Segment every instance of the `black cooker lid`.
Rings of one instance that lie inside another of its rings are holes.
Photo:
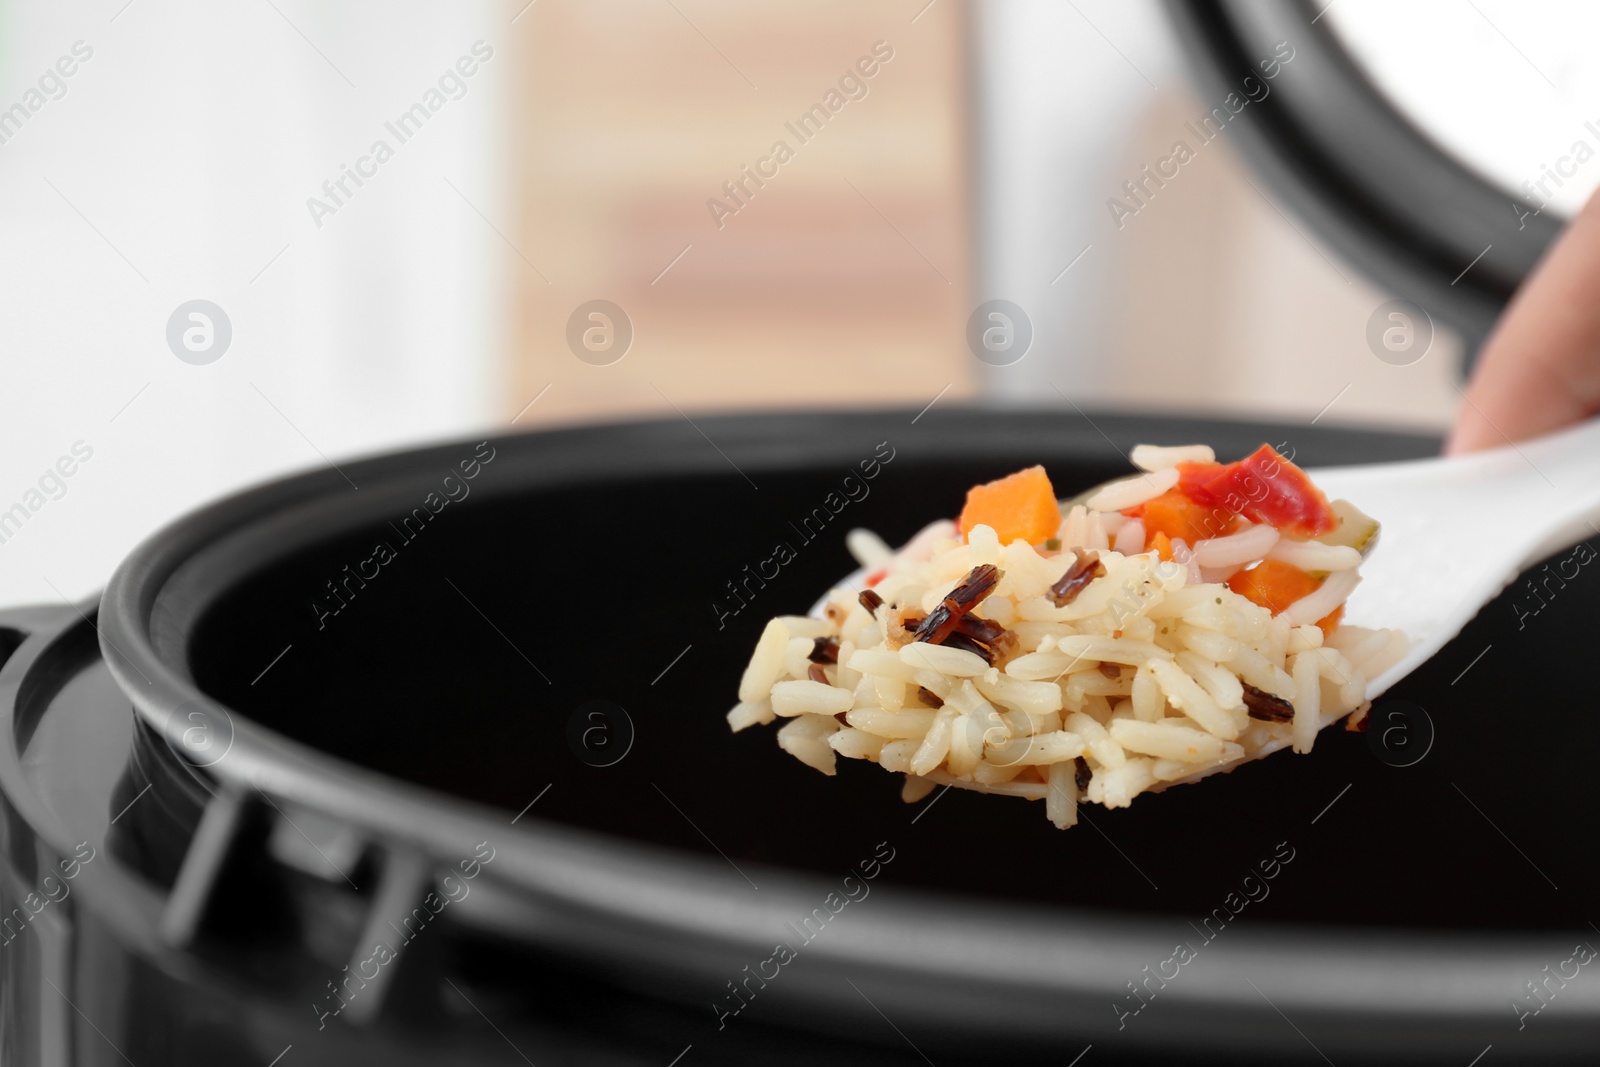
[[[1271,92],[1240,111],[1227,125],[1238,148],[1271,188],[1332,247],[1394,293],[1415,302],[1462,333],[1470,356],[1560,229],[1560,220],[1519,201],[1444,150],[1398,111],[1374,85],[1333,29],[1327,1],[1264,3],[1254,0],[1168,0],[1168,7],[1190,59],[1203,101],[1219,104],[1250,75],[1260,76],[1259,63],[1287,41],[1295,53],[1271,83]]]

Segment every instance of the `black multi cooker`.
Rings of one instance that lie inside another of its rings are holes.
[[[1600,735],[1584,670],[1600,591],[1586,571],[1526,618],[1516,585],[1374,710],[1403,737],[1326,731],[1308,757],[1280,756],[1057,832],[1033,803],[951,791],[906,806],[895,778],[863,763],[827,779],[782,753],[764,727],[732,735],[723,721],[747,653],[768,614],[800,611],[850,567],[843,532],[864,525],[895,541],[959,502],[964,486],[1042,460],[1065,492],[1117,475],[1132,443],[1210,440],[1225,455],[1286,441],[1307,465],[1419,457],[1437,443],[1405,435],[1104,414],[941,408],[832,414],[767,414],[571,429],[428,448],[292,477],[222,501],[163,530],[126,559],[98,602],[6,612],[0,690],[5,929],[2,1027],[8,1064],[579,1063],[989,1063],[1034,1055],[1065,1063],[1466,1062],[1490,1045],[1500,1062],[1581,1061],[1600,1033],[1600,984],[1585,973],[1600,867],[1586,824],[1600,808],[1592,760]]]

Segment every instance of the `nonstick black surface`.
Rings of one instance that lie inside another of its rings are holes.
[[[793,527],[842,487],[848,466],[807,464],[801,444],[791,469],[759,471],[753,482],[733,467],[676,479],[614,478],[611,482],[451,503],[410,543],[385,522],[272,565],[230,591],[206,617],[189,652],[201,688],[272,728],[360,765],[516,813],[550,784],[530,816],[727,858],[842,875],[884,840],[906,841],[912,810],[899,801],[900,777],[842,758],[837,778],[824,777],[778,750],[770,726],[730,735],[724,722],[743,664],[767,616],[801,612],[853,565],[842,545],[846,529],[863,525],[898,543],[932,518],[957,512],[967,485],[1043,461],[1061,496],[1127,471],[1114,450],[1010,442],[968,459],[929,458],[901,433],[892,460],[809,542]],[[1295,853],[1266,898],[1250,905],[1252,921],[1520,930],[1582,928],[1600,883],[1600,863],[1585,827],[1600,807],[1592,756],[1600,742],[1588,672],[1600,583],[1585,567],[1530,617],[1510,604],[1536,605],[1519,581],[1437,657],[1378,703],[1378,716],[1401,700],[1424,706],[1437,732],[1425,757],[1402,768],[1379,759],[1364,735],[1325,730],[1310,756],[1285,754],[1112,811],[1090,806],[1078,828],[1055,831],[1037,803],[948,791],[917,818],[915,847],[900,847],[885,880],[987,898],[1193,917],[1211,910],[1284,841]],[[608,768],[585,764],[570,740],[574,713],[596,699],[625,708],[636,734],[630,752]],[[1306,436],[1300,462],[1423,454],[1427,442]],[[382,540],[397,555],[319,627],[314,603]],[[796,555],[719,629],[719,612],[735,606],[724,588],[767,560],[780,540]],[[1147,435],[1168,444],[1208,429],[1150,421]],[[860,459],[869,459],[886,433],[862,434]],[[1243,450],[1271,433],[1230,430]],[[293,648],[262,677],[261,668],[288,644]]]

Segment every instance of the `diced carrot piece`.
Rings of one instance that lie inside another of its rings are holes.
[[[968,492],[965,505],[959,519],[959,526],[964,539],[977,525],[987,525],[994,529],[1002,546],[1020,539],[1034,545],[1055,537],[1062,520],[1055,493],[1043,466],[1034,466],[988,483],[972,487]]]
[[[1227,582],[1229,588],[1257,604],[1268,608],[1276,615],[1298,600],[1319,588],[1323,581],[1299,569],[1275,560],[1266,560],[1249,570],[1237,572]],[[1342,604],[1316,623],[1326,635],[1331,635],[1342,619],[1343,609]]]
[[[1279,614],[1289,606],[1317,589],[1322,582],[1301,569],[1277,560],[1267,559],[1251,569],[1237,572],[1227,582],[1230,589],[1256,604],[1266,607],[1274,614]]]
[[[1124,513],[1142,520],[1147,537],[1161,532],[1171,539],[1181,539],[1191,546],[1202,540],[1228,534],[1236,520],[1236,516],[1224,508],[1197,503],[1178,488],[1175,488]]]
[[[1148,540],[1147,551],[1155,551],[1159,559],[1171,562],[1174,558],[1171,540],[1166,533],[1158,531]]]
[[[1343,614],[1343,604],[1319,620],[1317,624],[1322,630],[1325,636],[1331,636],[1334,630],[1338,626]]]

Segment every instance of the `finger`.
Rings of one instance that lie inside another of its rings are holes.
[[[1600,194],[1596,194],[1564,230],[1509,305],[1485,344],[1445,451],[1452,454],[1501,445],[1558,429],[1600,411]]]

